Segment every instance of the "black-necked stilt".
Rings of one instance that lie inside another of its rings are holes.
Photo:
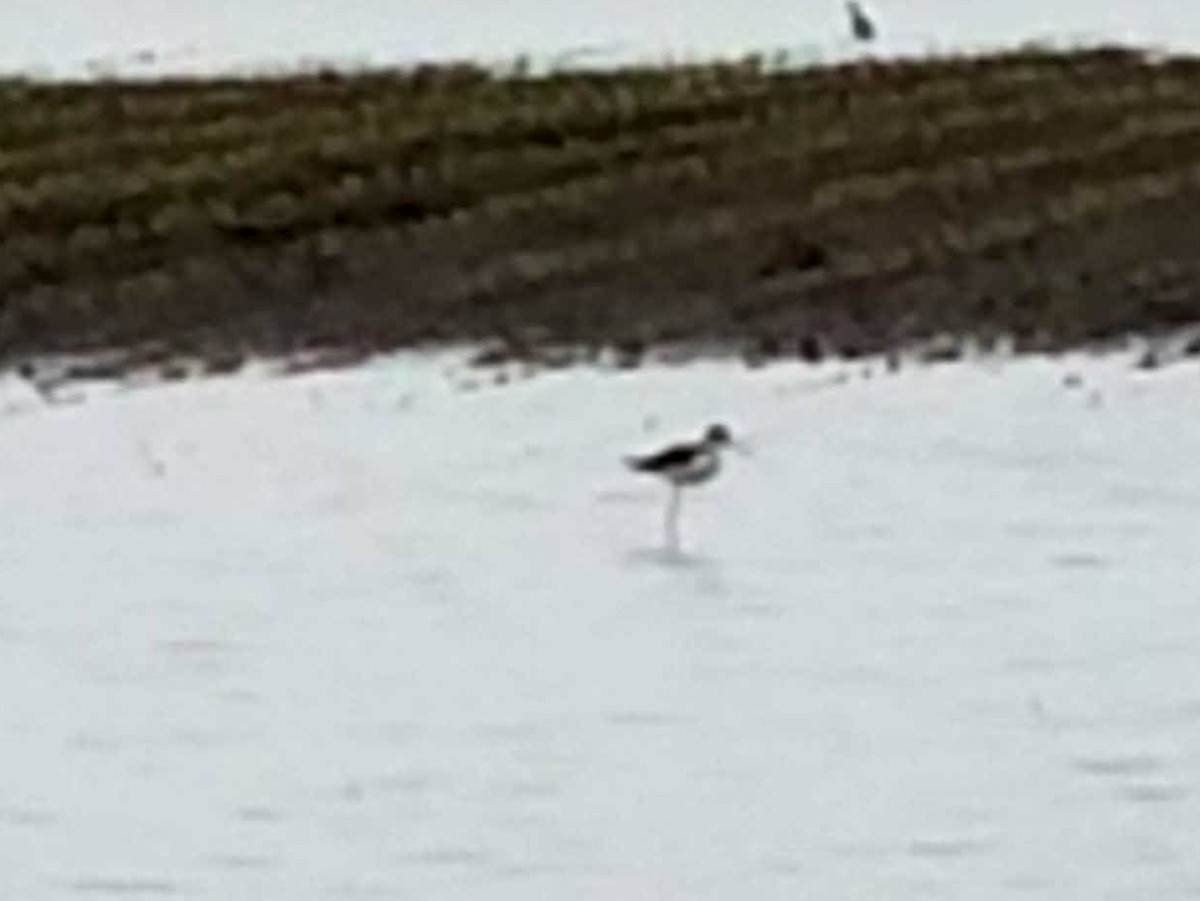
[[[876,35],[876,28],[873,22],[859,3],[854,0],[848,0],[846,6],[850,19],[851,30],[854,38],[859,41],[864,43],[872,41]]]
[[[665,536],[667,547],[672,550],[679,549],[679,533],[678,524],[683,488],[702,484],[717,476],[721,466],[721,452],[726,448],[739,446],[728,427],[722,424],[712,424],[699,441],[673,445],[654,453],[638,457],[627,457],[626,462],[634,471],[659,476],[667,481],[671,489],[666,509]]]

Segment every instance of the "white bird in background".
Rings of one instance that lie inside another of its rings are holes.
[[[636,472],[659,476],[669,483],[670,489],[665,518],[665,539],[668,550],[677,551],[679,547],[679,517],[681,509],[683,488],[707,483],[717,475],[721,467],[721,452],[727,448],[741,446],[734,439],[728,427],[722,424],[712,424],[699,441],[673,445],[652,454],[625,458],[627,465]]]
[[[855,0],[848,0],[846,6],[850,19],[851,30],[855,40],[865,43],[872,41],[876,36],[877,32],[874,24],[861,5]]]

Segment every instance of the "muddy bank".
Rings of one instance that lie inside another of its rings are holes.
[[[780,70],[758,59],[702,66],[501,77],[469,66],[279,78],[54,84],[12,81],[0,85],[0,351],[7,365],[46,353],[101,351],[112,366],[188,358],[221,372],[250,355],[295,355],[339,361],[422,342],[491,340],[497,357],[564,345],[614,349],[631,360],[660,343],[719,342],[757,357],[871,354],[933,336],[1013,337],[1021,348],[1064,347],[1200,322],[1200,58],[1158,59],[1116,48]]]

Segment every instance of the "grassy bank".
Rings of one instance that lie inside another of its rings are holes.
[[[638,349],[661,341],[729,340],[763,354],[865,353],[931,334],[1014,335],[1027,346],[1062,346],[1200,320],[1200,59],[1148,60],[1138,53],[1112,49],[1061,53],[1026,51],[986,57],[780,71],[756,62],[503,78],[466,65],[358,74],[317,73],[279,78],[58,84],[0,82],[0,354],[8,360],[50,351],[156,346],[157,353],[220,357],[325,346],[367,352],[431,340],[504,338],[514,345],[555,340]]]

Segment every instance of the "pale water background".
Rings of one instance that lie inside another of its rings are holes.
[[[732,363],[618,374],[584,369],[500,387],[479,383],[446,358],[400,357],[357,371],[281,380],[262,375],[126,392],[48,408],[15,381],[0,387],[0,898],[33,901],[84,899],[677,899],[683,901],[1042,898],[1064,901],[1200,899],[1200,366],[1138,372],[1127,357],[975,363],[865,378],[864,367],[781,365],[752,373]],[[754,447],[685,508],[685,556],[660,553],[661,486],[623,471],[618,460],[721,418]]]

